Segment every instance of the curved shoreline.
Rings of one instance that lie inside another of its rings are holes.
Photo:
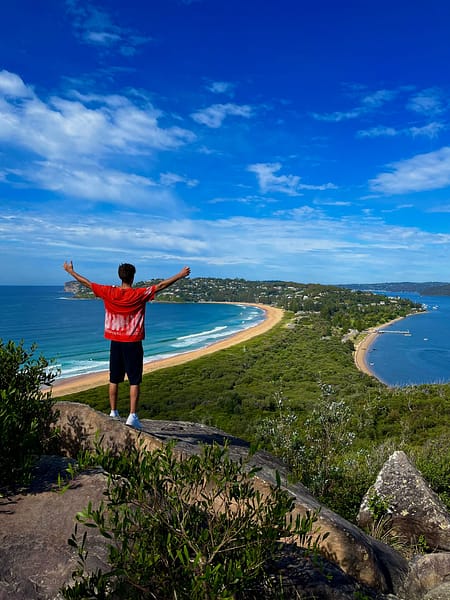
[[[357,368],[362,372],[377,379],[382,383],[385,383],[374,374],[367,365],[366,358],[368,352],[378,336],[378,330],[389,326],[402,320],[407,317],[398,317],[388,322],[374,327],[367,330],[367,333],[361,341],[355,346],[354,357],[354,361]]]
[[[268,331],[282,320],[285,310],[262,304],[240,302],[232,304],[239,304],[259,307],[265,312],[265,318],[261,323],[240,331],[222,340],[199,349],[183,353],[163,359],[145,362],[144,365],[144,375],[160,369],[178,365],[232,346],[239,343],[250,339]],[[52,397],[59,397],[74,393],[84,391],[96,387],[108,384],[109,378],[108,370],[100,372],[77,376],[64,379],[55,382],[52,386]]]

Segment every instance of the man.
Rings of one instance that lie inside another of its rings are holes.
[[[109,387],[110,417],[118,418],[117,404],[119,383],[123,382],[126,373],[130,384],[130,413],[125,424],[138,429],[143,428],[137,415],[137,410],[143,371],[143,350],[142,341],[145,337],[145,313],[146,303],[154,299],[155,294],[165,289],[181,279],[190,275],[190,268],[186,266],[177,274],[153,286],[142,288],[132,288],[136,270],[133,265],[127,263],[119,265],[118,274],[121,281],[121,286],[111,286],[96,284],[74,271],[72,260],[63,264],[64,269],[81,284],[91,289],[95,295],[104,301],[105,311],[105,338],[110,339],[110,380]]]

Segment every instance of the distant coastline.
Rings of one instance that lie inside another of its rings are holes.
[[[240,304],[257,307],[263,310],[265,315],[264,320],[256,325],[240,331],[220,341],[196,350],[182,353],[164,359],[149,361],[144,364],[144,374],[160,369],[178,365],[232,346],[266,332],[280,322],[286,312],[282,309],[262,304],[252,303],[238,302],[235,304]],[[59,397],[108,384],[108,371],[94,373],[56,380],[52,387],[52,397]]]

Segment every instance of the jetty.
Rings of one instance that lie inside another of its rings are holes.
[[[403,330],[383,329],[376,329],[376,333],[383,334],[387,333],[392,334],[398,334],[407,336],[411,336],[411,334],[409,330]]]

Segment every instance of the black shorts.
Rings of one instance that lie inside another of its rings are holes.
[[[130,385],[138,385],[142,382],[143,366],[143,347],[141,341],[135,342],[125,342],[111,341],[110,350],[110,382],[117,384],[123,382],[126,374]]]

